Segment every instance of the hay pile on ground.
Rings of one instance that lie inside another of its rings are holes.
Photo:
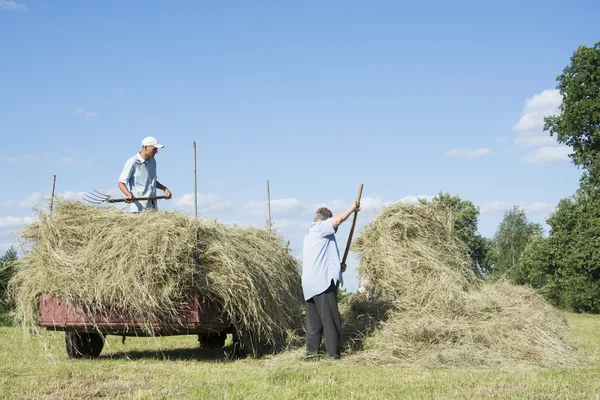
[[[16,316],[25,328],[35,328],[38,298],[42,294],[50,294],[67,300],[69,305],[80,310],[93,306],[94,313],[87,316],[112,314],[142,322],[151,335],[154,323],[178,325],[179,312],[186,306],[186,296],[193,288],[220,305],[230,319],[245,330],[252,332],[262,340],[272,342],[290,327],[301,302],[300,280],[297,263],[279,237],[263,230],[252,228],[228,227],[213,221],[198,221],[177,213],[162,211],[148,211],[134,215],[113,209],[92,207],[78,202],[59,201],[53,214],[38,211],[39,221],[27,226],[21,233],[27,249],[23,258],[18,261],[16,274],[11,283],[11,290],[16,302]]]
[[[345,308],[344,322],[349,351],[360,348],[350,359],[373,363],[395,363],[425,367],[448,366],[509,366],[530,365],[553,366],[575,366],[580,362],[576,351],[561,339],[561,334],[567,327],[564,318],[533,290],[504,283],[481,283],[470,270],[470,262],[463,245],[452,233],[452,221],[444,211],[431,205],[396,204],[387,208],[364,229],[354,245],[354,250],[362,254],[359,272],[360,278],[368,280],[369,298],[362,297]],[[358,338],[358,345],[352,346]]]

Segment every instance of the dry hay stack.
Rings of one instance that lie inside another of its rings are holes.
[[[360,278],[368,280],[369,298],[356,299],[345,310],[346,333],[359,339],[360,352],[356,352],[350,360],[377,363],[395,363],[425,367],[514,366],[530,365],[553,366],[574,366],[579,364],[578,353],[561,339],[561,333],[568,327],[564,318],[540,296],[530,289],[505,283],[481,283],[470,270],[470,261],[463,244],[453,234],[451,217],[443,210],[432,205],[395,204],[387,208],[364,228],[354,245],[354,250],[362,254],[359,270]],[[355,334],[362,330],[363,336]]]
[[[301,303],[300,279],[297,262],[290,254],[280,237],[260,229],[225,226],[213,221],[199,221],[177,213],[162,211],[148,211],[138,214],[128,214],[113,209],[92,207],[78,202],[59,201],[53,214],[38,211],[39,221],[29,224],[21,233],[27,249],[23,258],[18,261],[17,272],[11,283],[11,289],[17,305],[16,316],[25,328],[34,328],[39,295],[45,293],[66,299],[70,305],[79,309],[93,304],[97,315],[112,314],[142,322],[151,335],[154,322],[168,323],[177,326],[179,312],[186,305],[186,296],[193,288],[220,305],[228,316],[246,330],[251,331],[264,341],[273,341],[289,327]]]

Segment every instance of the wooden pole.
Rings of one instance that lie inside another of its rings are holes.
[[[358,210],[354,212],[354,214],[352,224],[350,230],[348,239],[344,254],[342,259],[341,264],[346,264],[346,262],[350,247],[352,241],[353,233],[355,228],[358,212]],[[356,202],[359,206],[362,194],[363,188],[363,184],[360,184],[357,198]],[[335,289],[339,289],[340,283],[340,281],[338,281]]]
[[[51,214],[53,210],[53,205],[54,201],[55,191],[56,175],[53,175],[53,181],[51,195],[50,210]]]
[[[194,140],[193,144],[193,148],[194,168],[193,172],[194,176],[194,214],[196,219],[198,218],[197,205],[197,170],[196,159],[197,161],[196,152],[196,143]]]
[[[268,211],[267,228],[270,232],[271,230],[271,216],[270,197],[270,189],[269,180],[267,180],[267,199]]]
[[[358,212],[359,211],[355,211],[354,214],[348,240],[341,264],[345,264],[349,251],[356,223]],[[363,184],[360,184],[359,190],[356,202],[359,204],[361,199],[363,188]]]

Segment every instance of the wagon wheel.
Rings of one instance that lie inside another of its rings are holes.
[[[78,359],[81,358],[97,358],[100,354],[103,348],[105,342],[104,337],[97,333],[82,333],[74,331],[67,331],[65,334],[65,340],[67,353],[70,358]]]

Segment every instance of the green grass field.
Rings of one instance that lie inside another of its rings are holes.
[[[446,369],[414,369],[395,366],[375,366],[355,365],[345,362],[303,362],[301,349],[274,358],[235,360],[228,359],[222,351],[202,351],[194,336],[155,338],[127,338],[124,345],[119,337],[110,337],[102,355],[97,360],[71,360],[67,358],[64,346],[64,333],[44,332],[44,342],[34,338],[25,341],[20,328],[0,326],[0,398],[88,398],[92,397],[115,398],[296,398],[300,399],[317,398],[371,399],[412,398],[519,398],[554,399],[600,398],[600,316],[565,314],[573,329],[568,335],[567,340],[590,357],[590,367],[571,370],[533,368],[516,370]]]

